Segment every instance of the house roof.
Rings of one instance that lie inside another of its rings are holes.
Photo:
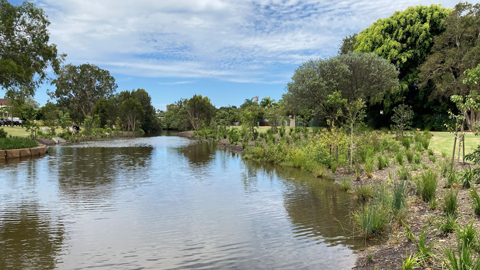
[[[7,105],[7,103],[6,99],[1,99],[0,97],[0,106],[3,105]]]

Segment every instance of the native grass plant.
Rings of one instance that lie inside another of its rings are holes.
[[[399,177],[400,180],[409,180],[413,177],[412,176],[409,168],[404,166],[401,166],[397,171],[397,173]]]
[[[352,179],[348,177],[342,177],[340,180],[340,185],[343,190],[348,191],[346,190],[350,189],[351,183],[352,183]]]
[[[468,224],[466,224],[463,229],[459,226],[458,225],[456,229],[457,235],[457,240],[460,241],[468,246],[477,246],[478,244],[478,235],[477,231],[473,226],[473,220]]]
[[[456,215],[457,207],[458,207],[457,200],[458,194],[458,190],[450,189],[451,190],[447,191],[444,197],[444,202],[443,209],[446,215]]]
[[[407,150],[405,153],[405,155],[407,159],[408,163],[413,163],[414,156],[414,152],[410,150]]]
[[[419,152],[416,152],[414,158],[414,163],[417,164],[421,164],[422,162],[422,160]]]
[[[436,190],[438,182],[437,178],[437,174],[430,169],[427,170],[421,173],[420,178],[417,182],[417,191],[422,198],[425,202],[429,202],[433,200],[435,200],[436,194]]]
[[[37,142],[31,139],[19,137],[10,137],[8,138],[0,138],[0,150],[18,149],[25,148],[31,148],[37,146],[38,144]]]
[[[384,230],[387,225],[389,221],[389,212],[381,203],[373,203],[367,204],[362,204],[361,208],[357,210],[353,213],[353,217],[354,225],[361,231],[361,235],[366,239],[374,235],[379,233]]]
[[[366,201],[374,196],[373,186],[366,184],[363,185],[359,185],[359,186],[355,188],[354,193],[357,198],[363,201]]]
[[[434,242],[432,241],[428,244],[427,245],[428,228],[426,225],[422,230],[418,238],[418,240],[415,244],[417,248],[417,255],[420,260],[424,262],[425,262],[429,261],[427,260],[433,257],[433,252]]]
[[[404,159],[403,152],[399,151],[400,152],[397,152],[395,157],[397,162],[398,162],[398,164],[403,166],[404,162],[403,161]]]
[[[410,146],[412,142],[411,137],[403,137],[401,140],[402,147],[403,145],[405,149],[408,150],[410,149]]]
[[[312,172],[315,177],[322,177],[327,169],[328,169],[327,165],[322,164],[314,163],[312,168]]]
[[[399,211],[401,211],[406,205],[406,196],[407,190],[406,181],[400,181],[396,183],[395,184],[393,189],[392,204],[392,209],[395,216]]]
[[[427,152],[429,156],[433,156],[434,155],[434,151],[432,149],[428,149]]]
[[[5,128],[0,128],[0,139],[5,138],[9,137],[8,136],[8,133],[3,129]]]
[[[374,162],[372,158],[368,158],[365,163],[364,167],[364,171],[365,175],[369,178],[372,178],[373,176],[373,164]]]
[[[339,164],[337,162],[333,162],[331,165],[331,169],[332,173],[334,173],[335,174]]]
[[[436,157],[434,155],[430,155],[429,157],[428,155],[429,160],[433,163],[437,162],[436,161]]]
[[[378,169],[381,170],[387,167],[388,167],[388,157],[385,157],[381,155],[378,155],[377,158]]]
[[[419,266],[419,262],[417,257],[415,254],[409,256],[407,250],[406,253],[406,259],[402,261],[402,270],[411,270]]]
[[[463,187],[465,188],[469,188],[474,184],[475,176],[474,170],[470,167],[465,169],[464,170],[463,172],[459,173],[459,177]]]
[[[480,197],[477,192],[475,188],[471,188],[469,191],[470,197],[471,197],[473,202],[472,204],[472,208],[477,216],[480,216]]]
[[[445,234],[451,233],[453,231],[457,228],[457,218],[453,215],[446,215],[445,217],[441,219],[441,221],[437,224],[439,231]]]
[[[472,248],[466,243],[462,241],[457,241],[457,251],[453,248],[445,249],[444,247],[443,251],[445,256],[444,261],[444,265],[446,269],[453,270],[480,270],[480,257],[478,257]]]

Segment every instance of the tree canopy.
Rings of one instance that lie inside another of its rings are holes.
[[[84,118],[92,114],[96,102],[101,98],[108,98],[114,93],[117,88],[117,85],[114,78],[110,74],[108,70],[104,70],[92,64],[83,64],[79,66],[68,64],[61,69],[57,78],[51,82],[56,86],[56,91],[49,93],[52,98],[56,99],[59,105],[81,113]]]
[[[296,114],[306,110],[311,110],[316,117],[325,117],[329,112],[328,96],[336,92],[341,93],[342,97],[349,101],[353,101],[359,99],[365,99],[372,103],[376,103],[381,101],[385,93],[395,91],[398,87],[398,72],[395,67],[386,60],[372,53],[349,53],[325,59],[311,60],[298,67],[292,78],[292,82],[288,83],[287,88],[288,93],[283,97],[289,108],[293,107]]]
[[[51,66],[54,72],[58,74],[62,57],[57,55],[57,49],[55,44],[49,44],[49,33],[46,27],[50,24],[44,11],[33,4],[25,1],[23,4],[16,6],[11,5],[7,0],[0,0],[0,86],[7,90],[13,87],[23,87],[29,90],[29,94],[33,95],[35,90],[47,77],[47,68]]]

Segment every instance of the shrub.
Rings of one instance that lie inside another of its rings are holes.
[[[474,170],[470,169],[472,168],[470,166],[469,168],[464,170],[460,175],[460,179],[464,188],[470,188],[474,182],[474,176],[475,178]]]
[[[414,157],[414,160],[415,164],[421,164],[422,160],[419,153],[416,153]]]
[[[371,204],[367,205],[362,205],[362,207],[353,213],[353,220],[356,226],[360,229],[364,238],[372,237],[371,236],[382,231],[387,224],[389,219],[388,211],[378,204]]]
[[[338,166],[338,163],[334,162],[331,164],[331,169],[332,173],[336,173],[336,170]]]
[[[423,172],[421,175],[420,179],[417,184],[417,188],[422,198],[425,202],[430,202],[430,201],[435,199],[435,195],[437,186],[437,175],[432,170],[428,169],[428,170]]]
[[[457,206],[457,201],[458,191],[453,189],[450,189],[446,194],[444,198],[444,205],[443,209],[446,215],[454,215],[456,214]]]
[[[455,171],[450,171],[452,172],[447,173],[446,178],[446,182],[445,187],[449,188],[453,186],[454,184],[458,184],[458,180]]]
[[[434,154],[434,153],[432,149],[428,149],[428,151],[427,152],[429,156],[433,156]]]
[[[474,213],[478,216],[480,216],[480,197],[477,192],[475,188],[473,188],[469,190],[470,197],[471,197],[473,202],[472,207],[474,211]]]
[[[7,138],[8,134],[4,129],[5,128],[0,128],[0,138]]]

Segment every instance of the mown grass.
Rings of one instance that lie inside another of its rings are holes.
[[[433,136],[430,141],[430,148],[439,153],[445,153],[451,157],[453,151],[454,135],[453,133],[445,132],[432,132]],[[480,143],[480,137],[475,136],[473,133],[466,133],[465,142],[465,154],[471,153]],[[456,155],[457,157],[458,147],[458,140],[457,143]]]
[[[1,127],[8,133],[9,137],[10,135],[14,137],[26,137],[30,136],[30,133],[26,131],[24,127],[15,126],[13,127],[7,126],[3,126]],[[60,128],[56,128],[56,132],[57,134],[62,132],[62,129]],[[42,130],[42,128],[47,128],[45,127],[40,127],[40,130]]]
[[[31,148],[36,146],[39,144],[35,141],[27,138],[17,137],[12,137],[10,138],[0,138],[0,150],[18,149],[25,148]]]

